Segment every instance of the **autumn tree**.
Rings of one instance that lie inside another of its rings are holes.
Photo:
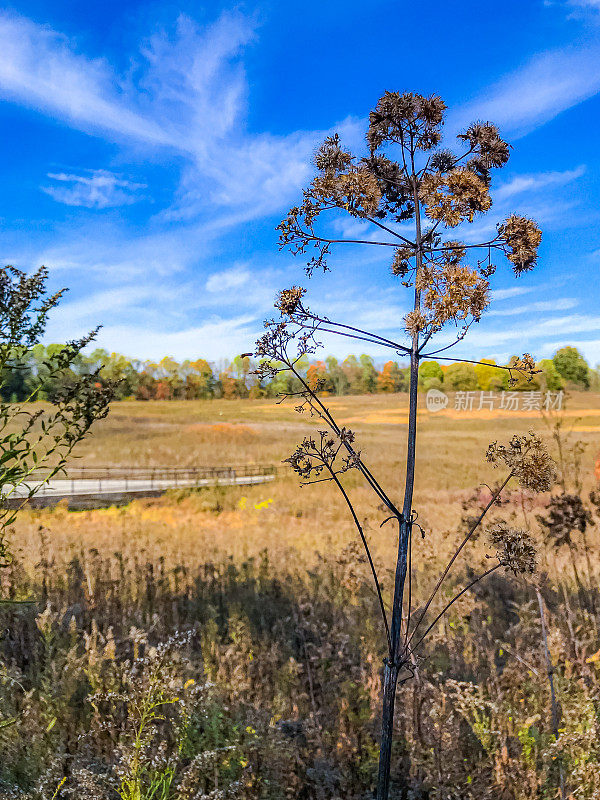
[[[480,242],[459,234],[493,206],[490,191],[493,172],[506,164],[511,150],[492,123],[475,122],[457,136],[457,151],[441,145],[446,104],[438,97],[386,91],[369,116],[364,155],[357,156],[346,150],[338,134],[328,137],[315,155],[316,176],[304,191],[301,203],[291,209],[279,226],[281,246],[307,258],[306,271],[309,278],[317,269],[328,271],[328,258],[334,248],[357,244],[389,253],[389,268],[409,294],[411,304],[396,337],[386,337],[312,311],[306,302],[306,290],[296,285],[281,292],[275,304],[280,316],[265,323],[266,331],[257,343],[256,354],[262,361],[258,374],[271,377],[284,368],[294,374],[302,388],[292,394],[297,410],[318,416],[321,429],[301,442],[288,460],[304,484],[330,480],[337,486],[363,545],[377,595],[387,653],[383,668],[382,719],[377,799],[386,800],[389,794],[394,712],[397,684],[413,675],[423,640],[462,590],[432,621],[429,615],[432,602],[456,559],[510,480],[516,479],[535,491],[549,488],[553,467],[537,437],[514,437],[508,445],[491,445],[487,460],[505,468],[505,475],[486,509],[465,537],[418,614],[413,615],[411,574],[413,535],[418,513],[413,508],[417,430],[417,398],[419,365],[422,360],[457,361],[446,354],[451,345],[434,346],[435,336],[448,327],[455,331],[454,343],[463,340],[469,328],[480,320],[490,302],[490,280],[496,271],[495,256],[505,256],[516,277],[534,268],[542,233],[534,221],[513,213]],[[388,348],[410,360],[409,405],[403,503],[395,505],[396,489],[383,487],[359,450],[354,432],[337,423],[329,408],[296,369],[297,359],[317,350],[321,333],[335,333]],[[390,615],[386,609],[374,559],[344,476],[349,470],[357,470],[374,493],[377,505],[385,509],[383,523],[396,522],[398,545]],[[530,572],[535,559],[526,533],[504,526],[490,531],[490,567],[473,582],[502,567],[517,572]],[[343,212],[371,230],[361,238],[340,238],[331,222]],[[527,353],[515,364],[497,366],[514,381],[518,375],[535,373],[534,361]]]
[[[384,364],[381,373],[379,373],[377,381],[378,391],[386,393],[395,393],[401,391],[404,387],[404,376],[398,364],[393,361],[389,361]]]

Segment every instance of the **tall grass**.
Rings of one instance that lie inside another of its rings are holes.
[[[384,647],[376,628],[377,603],[360,552],[334,493],[300,495],[294,480],[284,476],[271,485],[172,494],[162,499],[89,512],[69,512],[66,507],[24,513],[10,534],[15,561],[2,575],[4,597],[34,600],[30,606],[0,606],[0,798],[114,798],[124,800],[181,800],[189,798],[301,798],[321,800],[371,798],[376,773],[381,670]],[[393,786],[397,798],[549,798],[557,796],[561,766],[573,797],[592,800],[600,796],[598,558],[600,543],[597,520],[587,531],[587,547],[544,549],[541,586],[559,713],[559,739],[554,733],[538,602],[534,588],[503,573],[462,597],[421,654],[415,681],[400,690],[395,773],[410,776],[406,785]],[[433,579],[456,545],[467,521],[486,499],[486,488],[474,484],[488,439],[501,434],[476,420],[441,422],[436,417],[425,423],[420,468],[425,480],[421,570],[414,575],[413,588],[417,602],[427,597]],[[267,461],[282,445],[261,432],[262,409],[251,405],[256,444],[239,444],[231,432],[214,434],[225,438],[224,451]],[[394,541],[367,516],[364,525],[384,575],[384,599],[390,601]],[[396,429],[387,423],[364,423],[367,443],[383,471],[397,468],[384,444]],[[524,513],[539,536],[543,535],[535,519],[549,499],[533,502],[514,491],[501,512],[522,521]],[[486,559],[486,543],[478,538],[447,588],[448,598]],[[438,468],[437,456],[458,447],[472,456],[472,472]],[[105,464],[125,445],[103,432],[87,444]],[[583,497],[595,486],[593,445],[582,455]],[[346,399],[349,416],[365,414],[365,400]],[[185,458],[192,454],[188,432],[179,432]],[[205,458],[215,454],[209,438],[199,447]],[[137,436],[135,422],[130,422],[122,438]],[[542,428],[539,420],[522,419],[522,426]],[[277,435],[287,436],[283,417]],[[323,516],[331,533],[323,539]],[[360,506],[362,489],[352,488]]]

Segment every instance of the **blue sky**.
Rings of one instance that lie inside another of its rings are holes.
[[[592,363],[600,362],[600,177],[600,0],[475,3],[330,0],[232,5],[220,3],[105,1],[99,4],[26,0],[4,6],[0,14],[0,125],[3,132],[0,259],[27,270],[45,263],[54,285],[71,289],[48,329],[48,340],[65,341],[102,322],[99,345],[136,357],[229,357],[251,348],[279,288],[304,281],[301,259],[278,251],[275,226],[310,178],[312,152],[325,135],[338,129],[347,145],[360,151],[366,115],[384,90],[438,92],[449,105],[447,132],[457,132],[475,118],[494,121],[514,147],[508,166],[496,175],[493,212],[473,225],[470,235],[484,234],[512,210],[535,217],[545,232],[537,271],[516,280],[505,262],[494,277],[495,302],[486,318],[455,354],[503,358],[526,349],[543,358],[564,344],[577,344]],[[381,253],[347,248],[332,260],[332,272],[309,281],[309,304],[338,320],[398,336],[408,299]],[[356,348],[342,340],[326,342],[326,350],[342,356]],[[371,349],[379,361],[386,353]]]

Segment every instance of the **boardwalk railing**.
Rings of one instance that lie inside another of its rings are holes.
[[[277,467],[270,465],[251,464],[228,467],[176,466],[147,467],[127,466],[70,466],[65,473],[59,473],[48,482],[44,482],[45,474],[32,474],[25,485],[16,488],[13,497],[25,496],[29,493],[29,489],[35,486],[35,496],[101,494],[120,492],[130,493],[161,492],[171,488],[187,488],[199,486],[263,483],[273,479],[277,472]]]

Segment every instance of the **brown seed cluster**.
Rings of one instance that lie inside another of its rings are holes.
[[[395,250],[391,268],[392,274],[401,277],[406,277],[411,269],[410,260],[415,254],[415,249],[408,246],[401,246]]]
[[[423,306],[430,328],[438,330],[447,322],[465,321],[469,318],[478,321],[489,304],[489,283],[475,270],[452,259],[448,261],[441,267],[431,262],[424,265],[417,277],[416,286],[422,293]]]
[[[426,175],[422,180],[419,192],[419,197],[425,206],[427,215],[430,219],[443,222],[449,228],[455,227],[466,220],[472,223],[475,213],[487,211],[492,206],[492,202],[486,182],[473,171],[467,168],[459,167],[444,173],[439,172]]]
[[[414,310],[407,313],[404,319],[405,329],[408,334],[412,337],[423,331],[427,328],[428,322],[427,317],[420,311]]]
[[[536,566],[536,549],[532,537],[525,531],[509,527],[505,522],[500,522],[489,529],[490,544],[497,550],[495,554],[501,565],[515,574],[531,574],[535,572]]]
[[[367,141],[373,153],[385,143],[404,143],[411,135],[416,147],[421,150],[428,150],[439,144],[446,106],[442,99],[435,95],[427,97],[413,93],[385,92],[370,115]]]
[[[507,218],[505,222],[498,226],[498,234],[503,243],[503,249],[507,258],[513,263],[515,274],[519,275],[534,268],[537,258],[537,253],[542,237],[541,231],[534,221],[525,217],[513,214]]]
[[[275,302],[275,307],[279,310],[282,315],[291,316],[300,308],[302,299],[306,293],[306,289],[298,286],[292,286],[291,288],[280,291]]]
[[[347,211],[351,216],[360,217],[372,216],[376,213],[381,197],[378,181],[365,167],[351,165],[346,171],[342,172],[327,170],[313,180],[311,193],[317,202],[323,204],[328,204]]]
[[[519,481],[522,487],[534,492],[550,491],[556,476],[556,469],[553,461],[540,438],[532,432],[522,436],[514,435],[507,446],[494,441],[489,446],[486,453],[486,460],[496,466],[503,463]]]
[[[497,127],[489,122],[485,123],[477,122],[470,125],[465,134],[459,134],[457,138],[469,144],[471,148],[476,154],[467,163],[468,168],[474,171],[487,182],[489,181],[489,169],[494,168],[499,168],[505,165],[509,159],[510,151],[509,145],[500,137]]]

